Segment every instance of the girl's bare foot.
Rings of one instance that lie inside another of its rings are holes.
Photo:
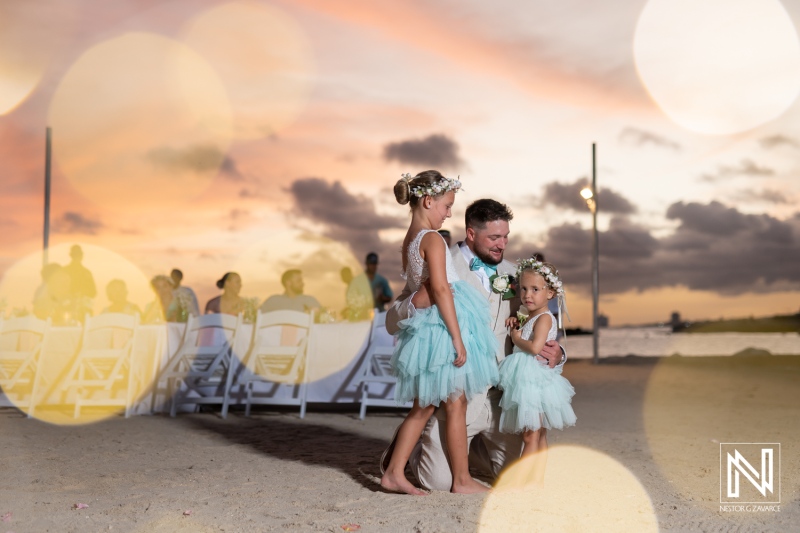
[[[404,475],[395,475],[392,471],[388,471],[382,476],[380,484],[385,489],[394,492],[420,496],[425,496],[429,494],[421,490],[412,485],[405,477]]]
[[[488,492],[490,488],[477,481],[470,477],[457,483],[454,481],[451,491],[452,493],[469,494]]]

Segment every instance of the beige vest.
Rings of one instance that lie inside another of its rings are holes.
[[[488,299],[490,307],[490,326],[498,340],[498,349],[495,355],[499,364],[512,349],[510,337],[504,321],[519,309],[520,301],[518,297],[508,300],[503,300],[500,294],[491,291],[487,293],[479,277],[470,269],[466,259],[462,253],[458,244],[454,244],[450,249],[453,260],[454,267],[462,280],[467,282],[475,288]],[[468,404],[466,418],[468,424],[477,417],[485,400],[486,394],[475,396]],[[515,265],[505,259],[498,266],[497,271],[501,274],[515,275],[516,269]]]

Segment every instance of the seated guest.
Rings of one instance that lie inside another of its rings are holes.
[[[292,269],[284,272],[281,278],[281,282],[285,290],[283,294],[272,295],[264,301],[260,308],[260,312],[266,312],[278,310],[291,310],[303,312],[310,312],[321,307],[317,299],[312,296],[303,295],[304,285],[302,273],[299,269]]]
[[[106,294],[111,304],[103,309],[102,313],[120,313],[132,315],[141,314],[141,312],[137,305],[132,303],[127,300],[128,294],[127,286],[123,280],[117,279],[113,279],[106,285]]]
[[[216,282],[216,286],[224,291],[221,295],[209,300],[205,308],[205,314],[219,313],[224,314],[237,315],[246,310],[246,300],[239,295],[242,287],[242,283],[240,275],[234,272],[226,272],[221,279]]]
[[[190,315],[197,316],[200,314],[198,301],[195,292],[189,287],[181,285],[183,278],[183,274],[181,270],[177,269],[173,269],[171,272],[170,277],[173,281],[176,299],[180,302],[181,306],[185,309],[185,313]]]
[[[33,314],[40,319],[51,319],[53,325],[64,325],[68,323],[71,307],[71,280],[64,267],[56,263],[49,263],[42,268],[41,273],[42,282],[35,292],[33,302]]]
[[[164,275],[156,275],[151,280],[151,286],[155,294],[155,300],[146,305],[142,319],[142,323],[155,323],[164,322],[167,315],[167,311],[173,303],[174,297],[174,286],[172,280],[168,277]]]

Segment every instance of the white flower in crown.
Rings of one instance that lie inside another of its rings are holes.
[[[443,177],[443,178],[429,186],[415,186],[410,189],[411,194],[417,197],[430,196],[438,196],[452,190],[453,191],[458,192],[463,184],[457,179],[452,179]],[[409,183],[413,179],[410,174],[405,173],[400,176]]]

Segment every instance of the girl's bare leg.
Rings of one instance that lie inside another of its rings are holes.
[[[427,495],[427,493],[417,488],[409,482],[405,476],[405,467],[414,448],[427,423],[434,411],[434,406],[419,407],[418,400],[415,400],[411,410],[401,425],[396,437],[395,446],[388,466],[381,480],[381,486],[387,490],[415,495]]]
[[[538,451],[535,456],[534,461],[535,464],[533,482],[538,485],[543,485],[544,481],[548,450],[547,435],[547,429],[541,427],[538,446]]]
[[[514,468],[519,472],[515,477],[515,484],[517,488],[542,485],[544,480],[544,469],[546,461],[547,446],[546,435],[546,428],[541,428],[538,430],[526,430],[522,435],[524,444],[524,448],[520,460]]]
[[[453,480],[451,492],[456,493],[477,493],[489,491],[487,487],[473,479],[469,472],[466,425],[466,410],[467,402],[465,396],[461,395],[458,399],[446,401],[445,406],[447,415],[446,430],[447,448],[452,470]]]

